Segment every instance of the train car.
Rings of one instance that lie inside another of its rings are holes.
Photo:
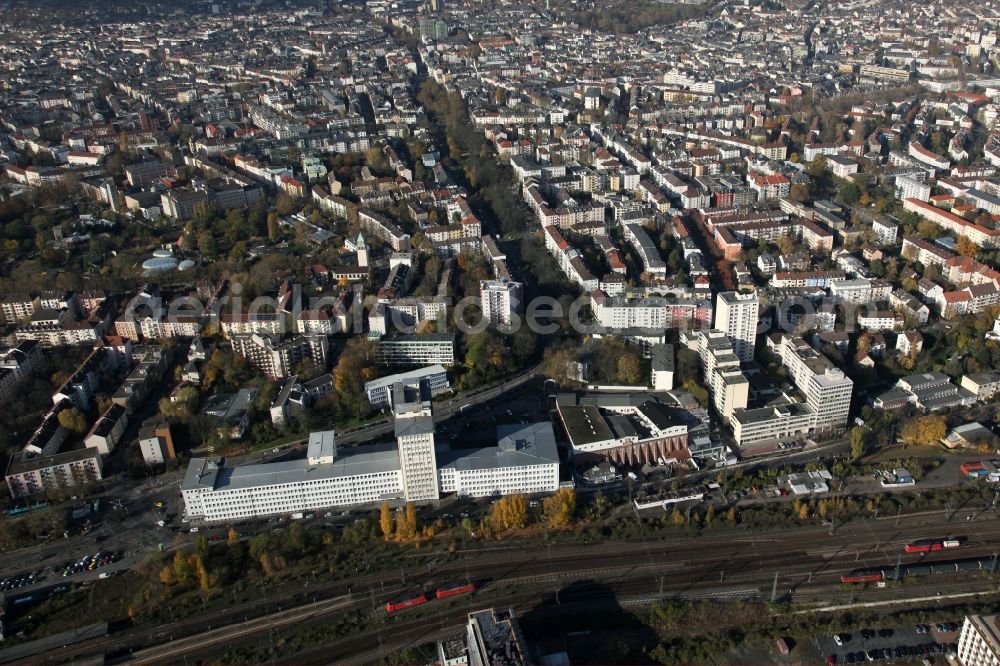
[[[857,569],[841,577],[841,582],[846,583],[873,582],[884,580],[883,571],[875,569]]]
[[[470,593],[476,589],[475,583],[460,583],[449,585],[445,587],[437,589],[434,596],[439,599]]]
[[[904,546],[904,551],[907,553],[924,553],[936,551],[945,549],[944,542],[939,539],[925,539],[909,543]]]
[[[425,594],[422,592],[414,596],[406,597],[395,601],[391,601],[386,604],[386,610],[389,614],[429,602]]]

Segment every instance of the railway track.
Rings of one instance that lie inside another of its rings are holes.
[[[920,556],[903,554],[903,546],[916,538],[942,537],[951,528],[938,512],[923,517],[923,525],[905,524],[896,529],[881,521],[853,522],[831,533],[826,527],[798,528],[791,532],[750,533],[734,530],[683,541],[645,539],[587,544],[552,541],[548,547],[488,549],[479,557],[475,551],[454,553],[436,550],[409,556],[407,579],[427,586],[469,577],[484,585],[476,600],[493,587],[540,587],[552,592],[576,581],[592,581],[613,586],[627,598],[635,581],[658,595],[690,597],[722,594],[714,589],[757,590],[769,596],[771,579],[777,571],[783,588],[795,590],[795,599],[804,601],[810,589],[827,602],[846,600],[851,596],[838,588],[840,575],[861,567],[895,565],[898,557],[924,559]],[[54,651],[46,655],[55,660],[131,650],[134,654],[170,641],[173,636],[202,635],[207,625],[222,636],[227,627],[238,627],[251,622],[266,622],[276,614],[268,612],[279,603],[289,610],[327,602],[346,595],[354,601],[346,607],[321,605],[316,614],[324,617],[349,610],[371,612],[371,598],[381,600],[406,587],[389,572],[380,572],[324,584],[310,584],[308,596],[300,589],[284,594],[277,590],[268,604],[263,599],[234,604],[227,609],[155,627],[135,627],[101,639]],[[988,556],[1000,550],[1000,523],[982,522],[961,550],[960,557]],[[827,580],[828,588],[816,587]],[[224,638],[212,644],[226,644]]]

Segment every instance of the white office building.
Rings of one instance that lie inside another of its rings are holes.
[[[717,296],[715,311],[715,328],[726,333],[732,340],[735,352],[741,361],[753,361],[759,314],[759,299],[756,293],[720,292]]]
[[[1000,615],[968,615],[965,619],[958,641],[957,655],[960,663],[964,666],[1000,666]]]
[[[553,429],[550,421],[524,425],[498,426],[498,446],[478,449],[457,449],[440,454],[438,472],[441,491],[468,497],[479,497],[520,493],[556,492],[559,486],[559,458]]]
[[[314,510],[335,506],[372,505],[387,501],[436,501],[442,492],[471,497],[493,496],[520,493],[552,493],[559,489],[559,460],[551,422],[499,427],[497,447],[434,452],[433,434],[411,422],[395,443],[357,447],[338,454],[332,430],[311,433],[305,459],[231,467],[222,459],[192,459],[181,487],[188,519],[218,522]]]
[[[305,459],[230,467],[224,459],[191,459],[182,487],[186,517],[211,521],[238,520],[274,514],[290,513],[326,507],[373,503],[403,497],[402,477],[398,452],[394,445],[377,445],[354,449],[350,454],[337,457],[333,431],[311,433]]]
[[[426,384],[432,398],[450,389],[446,371],[442,365],[433,365],[406,372],[385,376],[365,383],[365,389],[366,397],[372,406],[377,407],[392,406],[392,388],[396,383],[401,383],[408,387],[419,388],[422,384]]]
[[[402,384],[396,384],[393,388],[393,410],[395,418],[395,434],[397,441],[405,499],[409,502],[417,502],[435,500],[440,496],[435,448],[434,425],[430,401],[418,398],[412,402],[405,397],[406,389]]]

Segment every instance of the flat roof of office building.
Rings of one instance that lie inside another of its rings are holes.
[[[195,459],[191,461],[182,484],[182,490],[209,489],[220,491],[260,487],[383,473],[401,470],[397,444],[391,443],[368,446],[349,452],[335,459],[333,463],[311,465],[306,458],[295,460],[228,467],[223,459]]]

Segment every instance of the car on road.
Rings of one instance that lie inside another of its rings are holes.
[[[157,500],[159,501],[154,502],[154,507],[157,508],[162,508],[165,506],[165,502],[161,500]]]
[[[847,642],[850,640],[850,636],[843,634],[835,634],[833,638],[835,643],[839,646],[843,646]]]

